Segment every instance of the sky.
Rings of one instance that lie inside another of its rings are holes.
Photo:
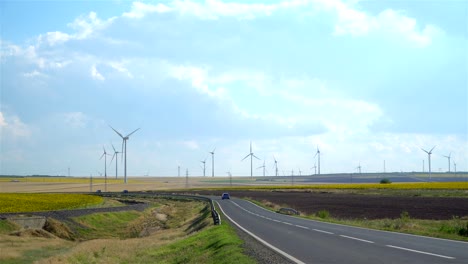
[[[363,172],[381,172],[385,172],[418,171],[428,170],[427,154],[421,150],[435,148],[431,157],[433,172],[448,172],[448,160],[445,156],[451,155],[451,170],[468,171],[468,2],[460,0],[412,1],[359,1],[329,0],[231,1],[212,0],[138,1],[22,1],[2,0],[0,4],[0,174],[29,175],[37,174],[64,175],[85,176],[104,174],[103,146],[112,156],[112,145],[121,152],[122,140],[109,126],[125,136],[138,128],[127,142],[127,172],[129,176],[177,176],[180,165],[182,175],[203,176],[202,161],[206,160],[206,176],[211,175],[211,151],[215,148],[215,176],[250,176],[250,159],[241,160],[252,150],[256,157],[253,164],[255,176],[261,176],[264,161],[267,175],[274,175],[274,158],[278,161],[279,175],[304,175],[315,173],[317,147],[321,153],[321,173],[354,173],[361,166]],[[108,176],[115,175],[115,164],[107,156]],[[124,175],[119,153],[118,175]]]

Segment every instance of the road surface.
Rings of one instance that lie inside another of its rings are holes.
[[[258,240],[272,248],[284,256],[297,263],[378,263],[468,263],[468,243],[448,240],[425,237],[346,226],[319,222],[280,214],[266,210],[248,201],[239,199],[223,200],[216,198],[215,200],[218,204],[223,214],[231,221],[245,231],[252,235]]]

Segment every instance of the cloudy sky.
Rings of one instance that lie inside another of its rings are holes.
[[[261,166],[264,159],[268,175],[274,173],[273,156],[277,159],[280,174],[311,174],[316,150],[321,149],[321,173],[355,172],[360,163],[364,172],[382,172],[385,159],[386,171],[421,171],[424,159],[427,168],[427,156],[421,149],[435,148],[432,157],[432,171],[448,171],[448,160],[442,156],[451,154],[451,169],[468,171],[468,3],[464,1],[354,1],[334,0],[232,1],[208,0],[142,1],[7,1],[0,1],[0,83],[1,87],[0,126],[0,174],[37,174],[66,175],[69,167],[72,176],[87,176],[105,171],[101,158],[103,146],[112,154],[112,143],[120,151],[122,141],[109,125],[125,135],[141,127],[128,141],[128,175],[177,176],[177,166],[191,175],[202,175],[201,161],[207,158],[206,174],[211,174],[211,157],[208,152],[215,148],[215,175],[225,176],[228,170],[234,175],[250,175],[250,161],[241,159],[248,155],[250,140],[255,154],[254,168]],[[111,171],[108,175],[116,175],[114,162]],[[119,176],[124,168],[119,161]],[[261,176],[261,168],[253,172]]]

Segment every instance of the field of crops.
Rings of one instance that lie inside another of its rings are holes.
[[[299,185],[280,185],[262,186],[258,186],[222,188],[205,188],[208,189],[220,189],[243,190],[247,189],[256,190],[264,190],[287,189],[355,189],[389,189],[412,190],[468,190],[468,182],[421,182],[417,183],[397,183],[385,184],[375,183],[341,184],[321,184]]]
[[[84,194],[46,194],[36,193],[32,194],[20,193],[0,193],[0,213],[27,212],[41,211],[56,210],[78,208],[83,208],[99,204],[103,202],[103,198],[99,196],[88,195]]]
[[[36,182],[57,183],[87,183],[91,182],[89,178],[81,177],[0,177],[0,182],[10,182],[14,181],[19,182]],[[124,179],[117,179],[108,177],[107,180],[102,177],[95,177],[92,179],[93,183],[104,183],[106,180],[108,184],[118,183],[122,183]],[[131,180],[129,180],[129,183],[131,183]]]

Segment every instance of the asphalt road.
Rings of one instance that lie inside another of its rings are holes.
[[[217,198],[213,200],[219,204],[223,214],[236,224],[262,242],[267,244],[281,254],[298,263],[373,263],[468,263],[468,243],[455,241],[366,229],[319,222],[275,213],[264,209],[250,202],[240,199],[222,200]]]

